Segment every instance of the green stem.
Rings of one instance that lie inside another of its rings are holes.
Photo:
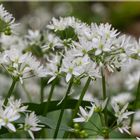
[[[89,86],[91,80],[90,76],[87,80],[85,85],[82,91],[79,99],[77,103],[74,111],[72,117],[72,122],[73,120],[76,116],[78,112],[79,108],[79,106],[80,106],[86,92]]]
[[[58,77],[57,75],[56,77],[52,83],[52,84],[49,95],[47,103],[47,105],[44,111],[44,115],[46,115],[47,114],[50,102],[53,95],[54,90]],[[62,64],[63,56],[62,56],[60,60],[60,65],[58,67],[58,73],[60,69]],[[63,52],[62,52],[63,54],[65,53]]]
[[[53,80],[50,91],[47,102],[46,101],[47,105],[45,105],[43,113],[44,116],[47,116],[48,111],[50,104],[54,91],[57,79],[57,77]],[[45,136],[45,131],[46,130],[42,129],[39,134],[38,134],[40,138]]]
[[[67,90],[63,101],[62,104],[61,112],[60,113],[56,127],[54,135],[54,138],[57,138],[58,133],[62,119],[64,113],[66,102],[67,104],[67,99],[72,87],[73,83],[73,76],[71,79]]]
[[[103,70],[101,71],[102,77],[102,88],[103,98],[105,101],[106,97],[106,83],[105,76]]]
[[[139,81],[138,86],[136,92],[136,96],[133,106],[133,110],[136,111],[138,102],[139,102],[140,96],[140,78]],[[132,129],[132,127],[134,119],[134,113],[131,117],[130,125]],[[130,132],[131,132],[131,131],[130,130]]]
[[[80,106],[86,92],[89,86],[91,80],[90,76],[87,80],[85,85],[82,91],[79,99],[77,103],[73,113],[72,116],[72,117],[69,123],[69,126],[72,127],[73,121],[73,120],[76,116],[78,112],[79,108],[79,106]],[[67,138],[68,136],[68,132],[65,132],[63,138]]]
[[[116,122],[116,120],[114,120],[114,121],[110,127],[111,128],[113,128]]]
[[[12,85],[11,86],[6,97],[4,101],[4,105],[6,106],[8,102],[8,97],[9,99],[12,94],[17,81],[16,79],[13,79]]]
[[[52,83],[50,91],[47,102],[47,105],[45,109],[44,110],[44,115],[47,115],[48,109],[53,95],[56,83],[57,79],[57,77]]]
[[[103,99],[105,100],[107,96],[106,93],[106,81],[103,69],[101,70],[102,80],[102,87]],[[104,113],[105,123],[105,127],[108,127],[107,116],[107,112],[106,107]],[[107,139],[109,138],[109,134],[110,133],[106,134],[104,138]]]
[[[103,118],[102,114],[100,113],[98,113],[100,118],[101,124],[104,125]]]
[[[40,91],[40,102],[42,103],[44,100],[44,87],[45,87],[43,82],[43,78],[41,78],[40,82],[41,86]]]

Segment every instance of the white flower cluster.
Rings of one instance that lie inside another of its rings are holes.
[[[41,64],[35,59],[37,58],[35,58],[30,54],[32,53],[28,53],[22,54],[19,50],[15,49],[10,49],[5,51],[0,54],[0,59],[1,57],[0,63],[12,77],[13,77],[20,80],[21,82],[22,83],[23,83],[23,79],[29,78],[30,77],[36,75],[40,77],[44,76],[45,74],[45,70]]]
[[[61,30],[59,31],[64,30],[69,27],[74,27],[76,22],[76,19],[73,17],[65,17],[67,18],[60,17],[59,19],[53,18],[52,17],[52,21],[49,26],[48,24],[47,26],[48,28],[56,31]]]
[[[129,90],[130,90],[137,86],[140,79],[140,71],[135,71],[134,73],[130,74],[129,74],[127,79],[126,84]]]
[[[34,44],[38,45],[40,43],[41,35],[39,31],[40,30],[34,30],[36,31],[30,30],[28,30],[28,35],[25,36],[27,39],[30,45],[34,45]]]
[[[118,128],[118,130],[122,133],[126,132],[126,133],[130,134],[129,129],[130,127],[129,126],[128,119],[130,115],[134,114],[135,113],[131,111],[127,111],[128,103],[123,106],[123,108],[122,108],[117,104],[118,103],[114,101],[112,104],[113,110],[114,108],[115,114],[116,120],[115,120],[117,123],[117,127],[114,128]],[[101,113],[105,108],[107,104],[108,99],[107,99],[104,101],[100,101],[97,99],[96,98],[93,102],[91,107],[86,107],[84,110],[84,108],[80,106],[80,113],[78,113],[79,118],[74,118],[73,121],[76,122],[88,122],[91,118],[92,117],[94,112],[97,113]]]
[[[28,114],[26,114],[25,123],[24,125],[20,125],[22,129],[23,128],[26,132],[27,130],[29,134],[33,140],[35,139],[33,133],[33,132],[40,131],[42,129],[43,125],[41,125],[37,124],[41,122],[40,121],[37,117],[33,111],[32,113]]]
[[[66,80],[67,82],[71,79],[72,75],[77,76],[82,76],[82,74],[87,74],[88,76],[95,77],[97,76],[98,77],[100,76],[99,72],[99,68],[98,68],[97,64],[90,60],[89,56],[87,55],[80,54],[80,52],[74,49],[67,51],[64,57],[62,64],[61,71],[66,73]],[[89,70],[92,69],[92,71]]]
[[[50,49],[54,51],[56,48],[60,49],[58,48],[63,48],[63,43],[61,39],[59,37],[52,33],[46,32],[44,34],[44,39],[45,45],[42,46],[43,51],[49,50]]]
[[[80,106],[79,109],[80,109],[80,113],[78,113],[79,118],[76,118],[72,120],[75,122],[88,122],[89,120],[92,116],[94,112],[94,107],[93,105],[88,112],[86,108],[85,110],[84,108]]]
[[[25,112],[27,108],[27,106],[22,106],[21,104],[21,100],[16,100],[14,103],[13,98],[10,98],[8,102],[8,105],[6,106],[3,105],[3,103],[1,103],[0,110],[0,129],[2,126],[8,128],[10,130],[15,132],[16,130],[15,125],[14,127],[13,122],[19,119],[21,115],[19,114]]]
[[[108,99],[104,100],[106,101],[101,101],[97,99],[95,99],[91,104],[93,105],[90,107],[86,107],[84,110],[84,108],[80,106],[79,110],[80,108],[80,114],[78,113],[79,118],[76,118],[72,120],[75,122],[88,122],[92,116],[95,111],[96,113],[99,112],[101,113],[105,108],[107,104]]]
[[[123,106],[123,108],[121,108],[115,101],[112,105],[113,108],[115,112],[115,116],[117,119],[117,124],[118,128],[121,133],[125,132],[129,134],[130,134],[129,129],[130,128],[128,122],[129,115],[131,115],[135,113],[133,111],[129,111],[127,110],[128,104],[128,103]]]
[[[51,23],[46,27],[55,32],[52,33],[57,35],[56,36],[60,37],[60,38],[55,40],[55,43],[53,43],[52,47],[61,45],[57,42],[62,42],[64,49],[63,55],[63,59],[62,64],[59,72],[66,73],[66,81],[68,82],[72,76],[73,75],[77,77],[81,77],[86,74],[91,77],[93,78],[100,77],[100,69],[103,67],[109,71],[110,72],[114,72],[116,68],[116,70],[120,70],[121,66],[125,63],[132,59],[138,59],[139,61],[139,52],[140,46],[139,44],[134,38],[126,36],[127,35],[122,35],[109,24],[108,23],[104,24],[103,23],[99,25],[93,23],[89,26],[81,21],[76,19],[73,17],[69,17],[63,18],[61,17],[58,19],[53,18]],[[74,35],[68,37],[67,39],[67,34],[68,34],[67,30],[69,27],[73,28],[68,31],[73,30],[74,30]],[[63,32],[65,35],[65,37],[61,38]],[[73,36],[77,36],[77,38],[73,40]],[[72,41],[71,41],[68,39],[72,39]],[[60,32],[61,30],[61,34],[59,34]],[[67,41],[69,40],[69,44]],[[67,45],[64,44],[67,43]]]
[[[120,105],[124,105],[133,100],[134,99],[134,95],[133,97],[132,94],[128,92],[123,92],[116,95],[117,96],[112,96],[111,101],[112,104],[115,102],[119,104]]]
[[[1,3],[0,8],[0,32],[3,32],[7,35],[11,34],[11,30],[14,29],[15,25],[14,23],[15,19],[12,15],[13,14],[11,14],[5,10],[5,9]]]
[[[19,100],[14,100],[14,98],[12,97],[8,99],[8,104],[5,106],[3,103],[3,101],[0,102],[0,130],[3,126],[4,127],[11,131],[16,132],[16,129],[23,129],[29,133],[33,140],[34,138],[33,131],[37,131],[42,130],[40,129],[44,126],[37,124],[40,122],[34,112],[30,113],[26,113],[30,111],[27,110],[28,106],[26,106],[22,105],[20,98]],[[20,127],[17,128],[15,127],[16,121],[20,119],[24,114],[26,115],[25,118],[25,122],[23,124],[19,124]]]
[[[49,58],[49,62],[47,58],[46,65],[46,70],[41,70],[44,76],[47,75],[51,77],[50,82],[54,79],[59,75],[65,74],[67,83],[72,76],[80,78],[87,76],[91,77],[93,79],[100,77],[100,71],[102,67],[106,69],[110,72],[114,72],[115,69],[120,70],[121,66],[127,61],[131,59],[139,59],[139,50],[140,46],[138,42],[133,38],[125,35],[121,35],[118,31],[111,27],[111,25],[107,23],[98,25],[93,23],[90,26],[73,17],[67,17],[63,18],[61,17],[58,19],[53,18],[51,23],[46,27],[51,31],[44,31],[43,34],[38,30],[33,31],[31,30],[28,31],[28,35],[24,36],[25,37],[21,42],[19,38],[12,36],[8,42],[6,37],[2,35],[0,41],[5,51],[5,48],[11,49],[16,48],[20,45],[21,51],[28,50],[27,46],[39,46],[42,50],[44,56],[47,51],[47,57]],[[56,62],[52,62],[58,58],[62,57],[62,62]],[[34,59],[28,59],[34,61],[29,63],[34,67],[35,67]],[[54,57],[51,56],[53,52]],[[58,70],[58,63],[60,68]],[[11,42],[11,46],[8,44]],[[39,65],[35,68],[39,68]],[[71,28],[68,30],[66,29]],[[55,57],[56,54],[56,59]],[[40,58],[43,59],[45,58]]]
[[[51,77],[48,82],[49,83],[55,79],[60,73],[59,67],[60,65],[60,61],[61,57],[58,55],[51,55],[50,57],[52,58],[47,58],[48,63],[46,63],[46,71],[47,69],[46,73],[51,76]]]
[[[1,34],[0,41],[1,45],[1,49],[3,50],[12,49],[10,48],[15,48],[22,51],[23,50],[26,48],[27,44],[27,42],[21,37],[13,34],[13,35],[8,36],[4,34]]]

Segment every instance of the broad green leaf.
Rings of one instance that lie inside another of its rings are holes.
[[[42,125],[43,124],[49,126],[50,126],[51,129],[55,129],[56,127],[56,122],[55,122],[52,120],[46,117],[40,116],[38,116],[39,119]],[[71,131],[73,130],[69,127],[67,126],[66,126],[63,124],[60,125],[60,130]]]
[[[5,131],[5,133],[1,133],[0,131],[0,139],[3,139],[1,138],[5,139],[10,138],[10,139],[14,139],[17,138],[15,139],[19,138],[23,138],[27,137],[27,132],[26,132],[22,130],[16,130],[18,131],[14,132]]]
[[[37,115],[45,115],[45,107],[49,104],[46,102],[44,102],[40,104],[32,103],[25,103],[25,105],[28,105],[28,109],[35,112]],[[57,111],[55,110],[60,110],[62,107],[62,103],[58,105],[58,103],[61,101],[56,100],[58,101],[51,101],[49,105],[48,112]],[[74,99],[69,99],[68,98],[67,103],[65,107],[65,109],[74,109],[76,105],[78,100]],[[84,106],[89,106],[91,105],[89,101],[82,101],[82,102],[81,106],[86,107]]]

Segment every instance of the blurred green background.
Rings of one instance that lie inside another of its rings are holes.
[[[140,2],[91,2],[93,1],[85,2],[55,2],[56,1],[50,2],[45,1],[43,2],[35,1],[7,2],[0,2],[15,16],[17,21],[20,20],[20,22],[25,24],[30,27],[28,28],[36,29],[45,26],[50,19],[54,16],[54,17],[63,16],[74,16],[88,23],[93,22],[99,23],[102,22],[107,22],[111,23],[114,27],[124,32],[135,36],[138,37],[140,36]]]

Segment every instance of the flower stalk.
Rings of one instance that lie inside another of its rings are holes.
[[[103,100],[106,100],[107,97],[106,92],[106,82],[105,75],[102,67],[101,71],[102,79],[102,90],[103,96]],[[105,106],[104,116],[105,122],[105,127],[107,128],[108,127],[107,116],[107,111]],[[105,139],[108,139],[109,138],[109,134],[107,131],[106,134],[104,136]]]
[[[15,86],[17,82],[17,79],[15,78],[13,78],[13,81],[11,86],[6,97],[4,101],[4,105],[6,106],[8,102],[8,98],[10,98],[13,92]]]
[[[41,86],[40,91],[40,102],[42,103],[44,100],[44,89],[45,87],[43,82],[43,78],[41,78],[40,81]]]
[[[47,105],[45,109],[44,110],[44,115],[47,115],[48,109],[53,95],[56,84],[57,78],[52,82],[52,83],[50,91],[47,102]]]
[[[70,128],[71,126],[72,128],[73,120],[76,116],[78,112],[79,108],[79,106],[80,106],[86,92],[89,86],[91,79],[89,76],[84,87],[82,91],[78,101],[75,108],[70,121],[69,124]],[[68,136],[68,132],[65,132],[63,138],[67,138]]]
[[[138,102],[139,102],[140,96],[140,77],[139,80],[138,86],[136,92],[136,96],[133,106],[133,110],[136,111]],[[132,127],[134,119],[134,114],[132,114],[130,124],[132,130]]]
[[[57,138],[58,133],[60,126],[63,116],[65,108],[66,102],[67,104],[67,99],[72,87],[73,83],[73,76],[71,79],[67,90],[63,101],[62,104],[61,112],[60,113],[56,127],[55,131],[54,136],[53,138]]]

